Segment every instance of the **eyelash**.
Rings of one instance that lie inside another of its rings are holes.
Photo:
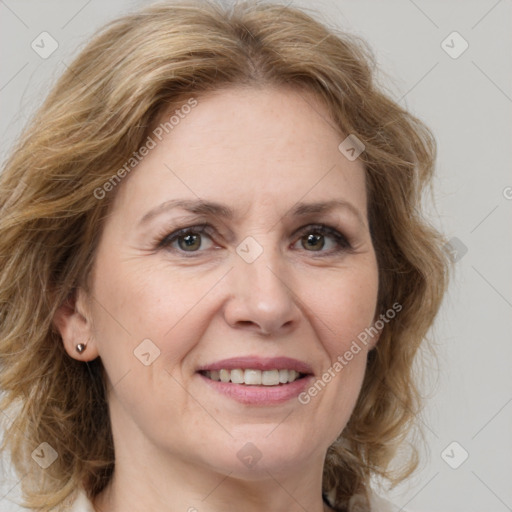
[[[326,257],[335,255],[342,252],[346,253],[353,251],[353,247],[345,236],[336,229],[330,226],[322,224],[310,224],[299,229],[297,233],[298,237],[297,242],[304,236],[311,233],[314,234],[331,237],[334,241],[337,247],[328,251],[308,251],[304,249],[306,252],[319,253],[316,257]],[[165,249],[180,253],[186,257],[196,257],[205,251],[184,251],[178,248],[173,248],[169,246],[181,237],[192,234],[206,235],[211,238],[215,230],[210,224],[202,224],[179,229],[169,234],[167,231],[163,235],[159,235],[155,241],[156,245],[156,249]]]

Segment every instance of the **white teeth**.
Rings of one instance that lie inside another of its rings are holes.
[[[231,370],[231,373],[230,378],[231,382],[239,384],[244,383],[244,371],[240,369],[234,369],[236,370]]]
[[[263,371],[254,369],[234,369],[232,370],[223,369],[219,370],[205,371],[204,374],[212,380],[224,382],[231,382],[237,384],[253,385],[276,386],[276,385],[290,383],[298,379],[300,374],[296,370],[279,369],[267,370]]]
[[[262,383],[262,372],[259,370],[246,369],[244,373],[244,383],[248,385],[261,385]]]
[[[279,383],[279,371],[277,370],[271,370],[269,371],[264,371],[263,370],[261,379],[263,385],[278,385]]]

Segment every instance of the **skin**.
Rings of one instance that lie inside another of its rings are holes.
[[[377,340],[362,349],[307,405],[294,398],[277,406],[245,406],[211,389],[196,372],[198,366],[238,355],[287,356],[311,363],[317,380],[377,316],[378,266],[368,227],[364,167],[360,160],[348,161],[337,148],[345,136],[335,130],[325,107],[311,94],[278,87],[224,89],[198,98],[198,105],[153,149],[118,187],[111,215],[107,218],[96,256],[90,295],[79,289],[73,304],[60,307],[55,319],[69,355],[84,362],[99,357],[105,365],[117,467],[110,485],[95,500],[96,511],[182,511],[219,512],[236,506],[245,511],[326,511],[321,495],[322,468],[327,449],[343,429],[351,415],[362,384],[367,354]],[[180,209],[167,210],[140,225],[141,217],[169,199],[200,199],[223,203],[236,211],[233,219],[193,214]],[[168,247],[156,248],[160,239],[182,227],[199,226],[207,222],[214,231],[195,237],[193,258],[182,239]],[[289,216],[297,202],[321,202],[334,199],[350,203],[357,213],[344,208],[304,217]],[[336,251],[336,240],[330,235],[321,235],[309,245],[307,237],[316,229],[299,230],[319,222],[333,227],[346,237],[353,248]],[[133,354],[144,338],[156,344],[161,354],[147,367]],[[235,250],[250,235],[264,251],[253,263],[247,263]],[[261,452],[261,459],[251,469],[243,464],[236,454],[249,441]],[[88,344],[81,356],[75,349],[77,343]]]

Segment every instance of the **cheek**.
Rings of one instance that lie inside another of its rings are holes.
[[[358,398],[365,373],[369,344],[362,341],[361,333],[365,333],[374,322],[378,290],[378,272],[376,263],[357,268],[340,270],[334,277],[316,281],[315,292],[307,296],[312,316],[311,322],[314,326],[326,357],[324,361],[322,372],[300,398],[317,416],[330,418],[329,425],[325,424],[326,436],[330,442],[334,441],[349,420]]]
[[[308,303],[317,319],[316,323],[322,331],[321,339],[332,361],[351,347],[353,341],[358,339],[359,335],[372,325],[375,317],[378,291],[378,273],[376,263],[371,263],[362,267],[341,270],[335,275],[328,276],[317,282],[313,293],[308,293]],[[366,349],[365,345],[361,344],[361,349]]]
[[[103,260],[103,264],[96,274],[95,291],[97,302],[95,313],[96,334],[102,357],[117,358],[118,363],[124,362],[124,366],[134,364],[134,352],[143,341],[149,339],[156,345],[165,359],[166,365],[171,365],[176,362],[189,350],[207,324],[208,316],[204,311],[201,300],[215,284],[220,277],[213,275],[196,276],[193,269],[170,270],[164,261],[148,266],[142,258],[125,261]]]
[[[103,261],[96,274],[94,293],[97,300],[93,314],[95,322],[95,335],[99,348],[100,356],[113,389],[111,400],[114,408],[121,406],[143,424],[144,418],[153,417],[156,403],[160,411],[168,407],[165,418],[179,410],[183,410],[186,404],[181,395],[181,375],[174,370],[197,343],[208,323],[201,299],[218,279],[206,276],[202,279],[195,278],[188,272],[171,272],[165,264],[143,265],[141,260],[125,261]],[[152,393],[156,400],[148,402],[148,392]],[[167,393],[164,398],[161,394],[164,389]]]

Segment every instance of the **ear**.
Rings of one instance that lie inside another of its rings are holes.
[[[75,288],[65,301],[60,305],[53,318],[53,324],[60,334],[66,351],[69,356],[80,361],[89,361],[94,359],[99,356],[92,330],[92,323],[89,309],[87,306],[85,290],[79,288]],[[81,353],[76,349],[79,344],[85,345],[85,350]]]

